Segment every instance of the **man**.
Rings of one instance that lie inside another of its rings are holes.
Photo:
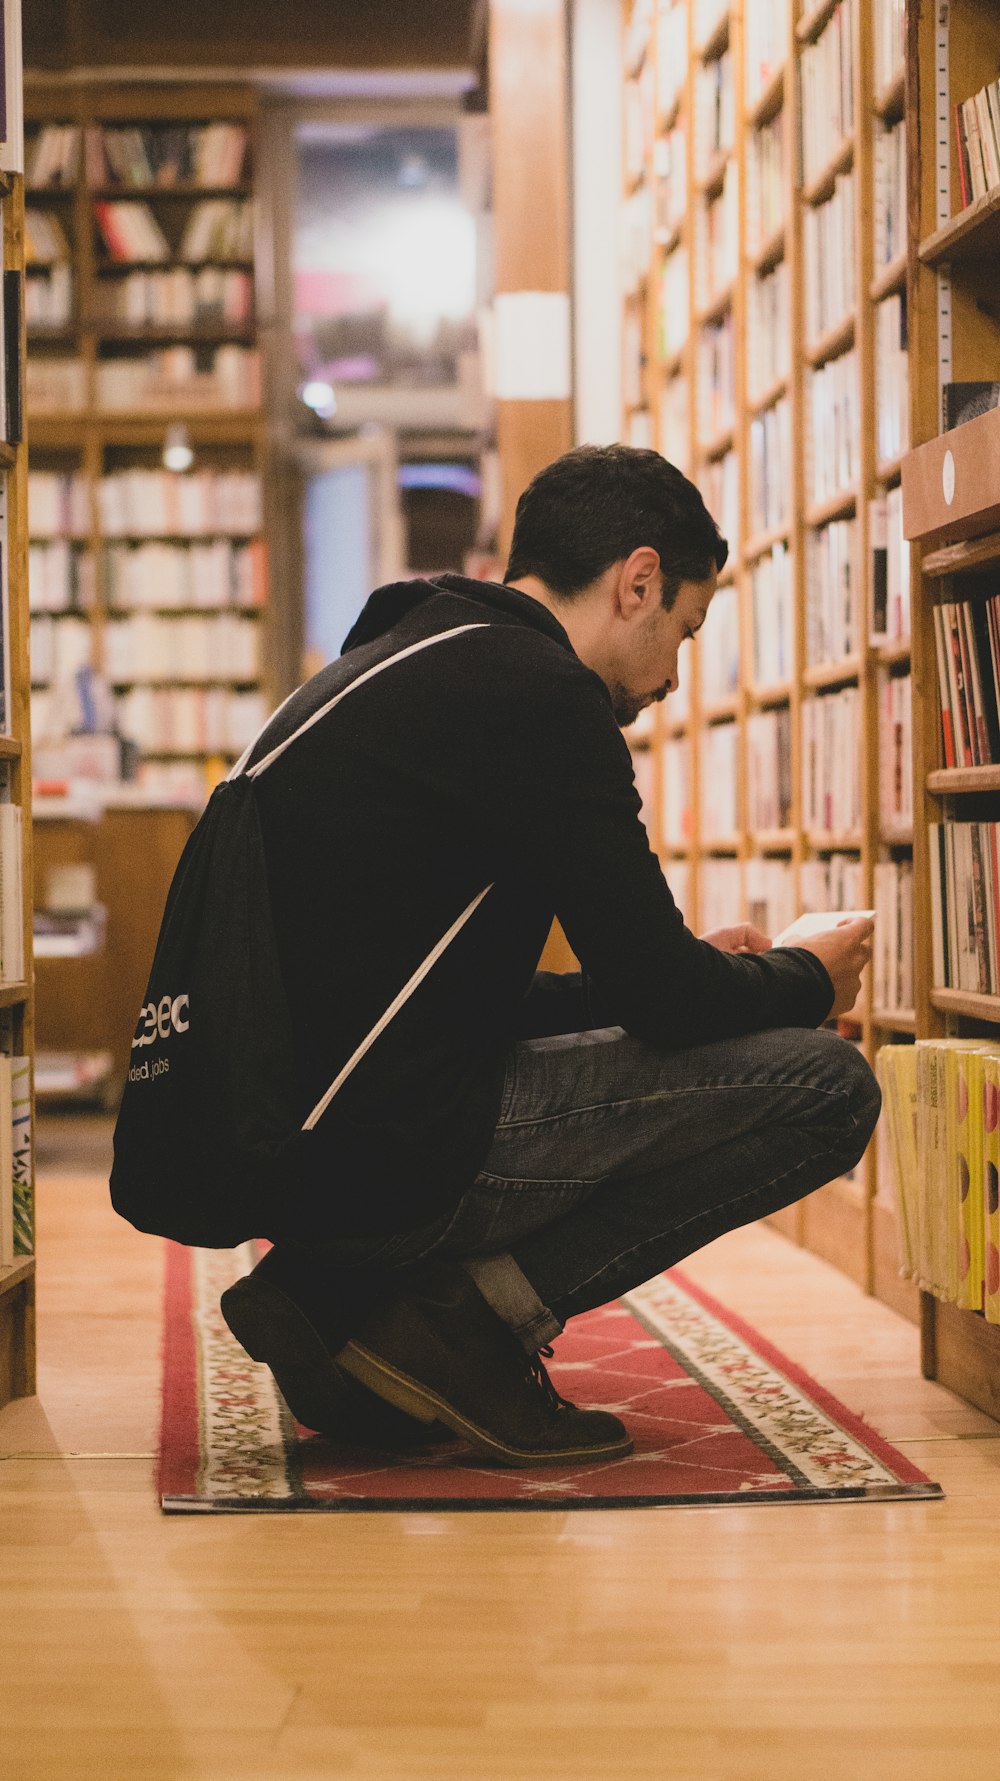
[[[297,1418],[328,1433],[390,1439],[415,1423],[442,1423],[494,1463],[513,1465],[620,1457],[631,1449],[627,1429],[609,1412],[580,1410],[556,1396],[539,1357],[571,1316],[618,1296],[727,1230],[793,1202],[858,1161],[878,1118],[879,1090],[860,1053],[818,1024],[854,1005],[872,927],[861,921],[786,950],[748,926],[696,938],[683,923],[643,829],[623,727],[677,685],[679,645],[702,625],[728,550],[694,486],[654,451],[582,446],[541,471],[520,499],[504,586],[447,576],[377,590],[344,645],[359,674],[400,651],[448,635],[386,668],[347,699],[338,718],[299,738],[257,784],[274,918],[308,1105],[315,1102],[460,911],[474,911],[326,1108],[294,1188],[275,1201],[269,1255],[222,1299],[225,1318],[251,1355],[268,1363]],[[534,973],[552,917],[558,916],[583,970],[563,977]],[[267,733],[270,747],[302,722],[293,698]]]

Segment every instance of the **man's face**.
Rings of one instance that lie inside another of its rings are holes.
[[[661,701],[678,686],[678,654],[681,644],[700,629],[716,587],[715,572],[704,582],[686,581],[682,583],[672,606],[667,610],[660,604],[638,617],[623,646],[617,666],[615,681],[610,688],[615,717],[622,729],[634,722],[641,710],[652,703]]]

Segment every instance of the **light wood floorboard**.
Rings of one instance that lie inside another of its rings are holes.
[[[876,1425],[946,1487],[945,1502],[520,1514],[412,1514],[164,1519],[152,1491],[158,1389],[160,1245],[131,1231],[109,1211],[99,1142],[73,1144],[62,1127],[41,1149],[40,1396],[0,1413],[0,1767],[4,1780],[365,1777],[396,1781],[604,1781],[640,1774],[686,1781],[946,1781],[960,1766],[988,1777],[1000,1773],[1000,1618],[996,1611],[1000,1426],[919,1378],[916,1331],[817,1261],[762,1227],[731,1235],[690,1261],[689,1271]]]

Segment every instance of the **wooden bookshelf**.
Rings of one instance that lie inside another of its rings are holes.
[[[1000,190],[962,208],[957,167],[953,108],[995,78],[1000,59],[1000,17],[988,0],[954,0],[950,8],[915,7],[909,17],[906,98],[911,196],[908,286],[913,450],[901,465],[905,531],[912,541],[913,676],[923,695],[914,705],[916,1006],[914,1027],[918,1038],[971,1037],[1000,1041],[1000,998],[940,987],[934,980],[928,824],[965,814],[980,820],[1000,821],[1000,767],[950,768],[944,766],[934,636],[934,605],[940,600],[961,600],[1000,559],[1000,510],[996,506],[996,467],[1000,462],[1000,413],[989,413],[948,432],[941,432],[944,383],[995,379],[1000,347],[1000,318],[985,293],[994,290],[1000,263]],[[921,1294],[922,1370],[994,1416],[1000,1417],[1000,1329],[976,1312]],[[947,151],[937,124],[948,114]],[[949,88],[938,86],[947,68]]]
[[[875,389],[877,306],[906,291],[905,233],[884,264],[874,248],[876,137],[899,123],[909,102],[903,62],[877,76],[870,0],[842,0],[851,24],[853,121],[802,176],[799,134],[805,87],[804,60],[837,22],[838,0],[808,6],[797,0],[745,0],[722,13],[690,0],[685,77],[669,108],[671,126],[686,133],[687,203],[666,256],[686,253],[686,317],[664,316],[663,260],[650,248],[650,274],[626,301],[626,336],[644,343],[621,436],[635,444],[653,444],[696,480],[730,544],[740,643],[738,685],[724,701],[702,688],[703,640],[681,653],[683,715],[659,706],[653,714],[647,814],[651,837],[690,926],[708,928],[720,867],[733,868],[733,920],[759,906],[760,884],[784,885],[795,915],[817,869],[846,855],[861,905],[873,905],[875,865],[908,859],[913,849],[909,824],[884,825],[880,807],[879,697],[886,675],[906,676],[910,638],[868,643],[870,504],[900,482],[900,459],[880,449]],[[864,1285],[917,1318],[917,1296],[899,1281],[899,1246],[891,1197],[877,1190],[874,1146],[851,1181],[833,1184],[774,1221],[786,1234],[818,1251]],[[823,831],[807,824],[803,726],[806,703],[849,690],[859,701],[859,818]],[[841,521],[852,525],[857,586],[855,636],[841,658],[809,661],[806,607],[812,546],[826,527]],[[806,214],[828,200],[845,174],[853,178],[853,300],[810,338],[806,326]],[[853,354],[857,427],[849,473],[816,491],[811,476],[811,386],[813,375]],[[791,805],[788,823],[754,820],[749,767],[750,726],[767,714],[789,728]],[[788,663],[758,672],[754,657],[754,583],[778,550],[791,587],[792,634]],[[736,727],[738,827],[722,846],[706,825],[703,807],[706,741],[726,722]],[[625,0],[626,84],[659,87],[669,5]],[[774,423],[787,402],[791,456],[785,471],[784,510],[761,520],[753,475],[763,425]],[[724,191],[732,174],[738,189],[734,275],[712,290],[705,260],[705,196]],[[708,352],[701,350],[706,330],[728,320],[734,329],[733,414],[706,427]],[[701,153],[700,83],[725,55],[732,67],[733,143]],[[913,1032],[913,1009],[874,1008],[870,984],[862,996],[861,1042],[870,1061],[884,1039]],[[762,280],[787,278],[786,362],[764,334]],[[651,127],[629,189],[654,188],[655,145],[666,108],[651,107]],[[771,66],[749,67],[750,49],[764,26],[772,32]],[[686,752],[686,808],[676,809],[679,750]],[[726,471],[732,474],[737,498],[727,513],[718,505]],[[677,398],[681,379],[687,386],[687,410]],[[762,170],[778,163],[777,185]],[[676,336],[664,344],[664,320]],[[773,867],[788,878],[766,878]]]
[[[0,758],[9,777],[11,801],[21,806],[23,829],[22,878],[22,925],[25,981],[0,983],[0,1007],[5,1049],[17,1056],[34,1058],[34,1012],[31,901],[32,872],[27,490],[27,449],[23,443],[0,445],[0,469],[5,507],[6,602],[1,616],[9,647],[10,674],[6,733],[0,739]],[[0,1267],[0,1406],[35,1390],[35,1264],[31,1231],[23,1227],[16,1234],[14,1259]],[[3,208],[3,269],[23,273],[25,260],[23,146],[19,135],[8,140],[2,152],[4,171],[0,172],[0,192]],[[10,36],[8,32],[7,119],[18,115],[11,94],[21,83],[20,57],[10,66]],[[19,341],[6,340],[6,352],[17,354],[23,379],[25,342],[23,324]],[[0,1185],[0,1191],[11,1193],[11,1181]],[[29,1114],[34,1125],[33,1096]]]
[[[253,259],[219,241],[216,257],[195,259],[182,252],[183,236],[202,204],[252,205],[258,96],[251,88],[211,81],[195,84],[47,84],[40,78],[29,83],[25,101],[29,153],[47,125],[71,125],[79,132],[77,158],[60,184],[32,186],[27,198],[34,211],[55,213],[68,243],[72,309],[64,325],[29,329],[29,365],[42,393],[56,363],[73,362],[77,400],[29,402],[32,470],[80,474],[89,490],[90,520],[85,537],[71,540],[75,574],[87,577],[93,665],[115,673],[108,653],[111,623],[133,624],[152,607],[109,603],[109,546],[165,545],[180,553],[174,566],[191,565],[191,546],[229,535],[234,578],[238,552],[250,544],[263,553],[263,522],[237,530],[220,524],[205,535],[136,529],[126,538],[104,534],[97,488],[102,476],[134,468],[161,469],[168,427],[183,427],[194,456],[192,471],[242,471],[264,484],[267,472],[267,437],[259,390]],[[113,685],[121,731],[139,742],[142,779],[156,795],[205,795],[224,764],[233,760],[274,699],[266,668],[271,654],[266,605],[238,604],[232,591],[227,601],[181,612],[173,598],[156,608],[158,618],[199,619],[210,624],[230,615],[254,630],[255,671],[215,674],[221,696],[212,703],[201,663],[158,684],[159,705],[146,696],[152,681],[141,668]],[[108,131],[187,132],[213,124],[232,125],[248,133],[245,161],[231,183],[211,183],[212,169],[205,162],[206,184],[180,174],[172,183],[109,181],[87,146]],[[151,286],[133,288],[147,305],[144,317],[112,311],[133,274],[202,274],[242,276],[249,309],[239,320],[204,313],[199,295],[187,321],[164,312]],[[99,226],[97,206],[117,200],[148,209],[168,241],[168,259],[113,255]],[[37,613],[38,623],[57,628],[77,614],[75,607]],[[36,731],[45,727],[44,685],[37,687]],[[220,355],[234,354],[232,378],[219,373]],[[194,367],[172,382],[164,366]],[[106,383],[125,365],[123,388]],[[48,629],[56,646],[64,633]],[[241,639],[250,651],[250,630]]]

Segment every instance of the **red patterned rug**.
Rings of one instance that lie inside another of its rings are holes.
[[[231,1336],[218,1309],[221,1291],[256,1262],[251,1244],[234,1251],[190,1250],[168,1244],[162,1429],[159,1482],[162,1507],[169,1512],[209,1512],[559,1508],[938,1498],[943,1492],[867,1425],[678,1270],[660,1276],[619,1301],[573,1320],[557,1344],[549,1372],[558,1389],[577,1404],[606,1407],[622,1417],[635,1441],[633,1455],[610,1463],[505,1471],[489,1467],[456,1440],[403,1456],[336,1444],[300,1428],[291,1417],[266,1367],[253,1363]]]

